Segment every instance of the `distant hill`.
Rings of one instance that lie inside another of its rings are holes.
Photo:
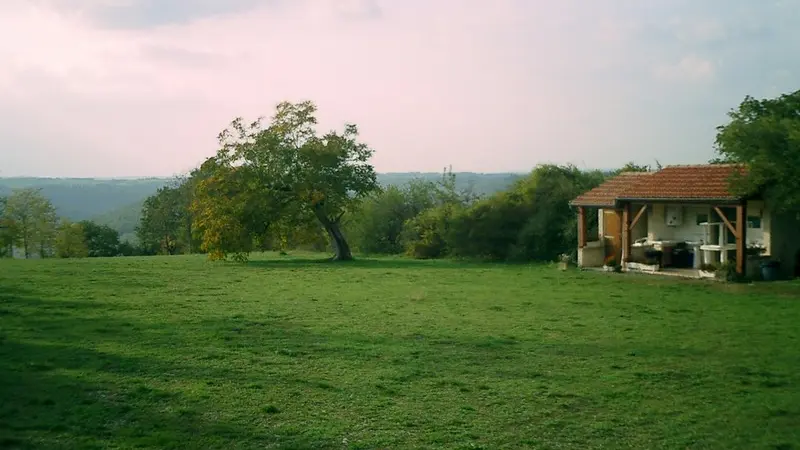
[[[75,221],[87,219],[106,213],[122,206],[141,201],[156,192],[158,188],[166,184],[169,179],[163,178],[131,179],[109,179],[57,178],[0,178],[0,195],[8,195],[13,189],[30,188],[39,188],[44,196],[50,199],[56,208],[58,215]]]
[[[124,239],[135,240],[135,228],[138,224],[142,205],[145,199],[171,180],[167,178],[115,179],[69,178],[0,178],[0,196],[7,195],[14,189],[27,188],[40,188],[43,194],[52,201],[59,215],[74,221],[89,219],[108,225],[119,231]],[[515,181],[525,175],[509,173],[494,173],[488,174],[464,172],[456,174],[456,184],[458,189],[468,189],[479,195],[487,195],[507,188]],[[378,174],[378,181],[383,185],[402,185],[414,179],[422,179],[434,181],[441,179],[442,173],[423,173],[408,172]]]

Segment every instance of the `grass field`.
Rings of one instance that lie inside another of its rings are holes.
[[[800,449],[800,284],[736,285],[574,271],[563,273],[550,266],[512,266],[378,259],[345,264],[322,263],[296,257],[266,257],[244,265],[206,262],[201,256],[81,260],[0,261],[0,448],[198,448],[364,449],[381,448],[639,448]]]

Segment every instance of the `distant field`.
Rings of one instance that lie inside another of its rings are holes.
[[[727,285],[646,277],[558,271],[552,266],[506,266],[376,259],[347,264],[324,263],[298,257],[264,257],[244,266],[228,263],[208,263],[201,257],[157,257],[82,260],[0,261],[0,448],[349,449],[398,448],[637,448],[800,449],[800,284]]]

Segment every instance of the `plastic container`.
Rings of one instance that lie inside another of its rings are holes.
[[[777,261],[766,261],[761,263],[761,272],[763,281],[774,281],[778,279],[780,274],[780,263]]]

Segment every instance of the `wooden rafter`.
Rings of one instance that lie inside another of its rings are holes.
[[[715,211],[723,221],[726,226],[733,235],[738,239],[740,238],[740,233],[738,233],[736,227],[734,227],[728,219],[720,208],[715,206],[714,209]]]
[[[632,229],[635,227],[639,220],[645,212],[647,208],[647,205],[643,205],[638,212],[631,222],[630,225],[630,229]]]

